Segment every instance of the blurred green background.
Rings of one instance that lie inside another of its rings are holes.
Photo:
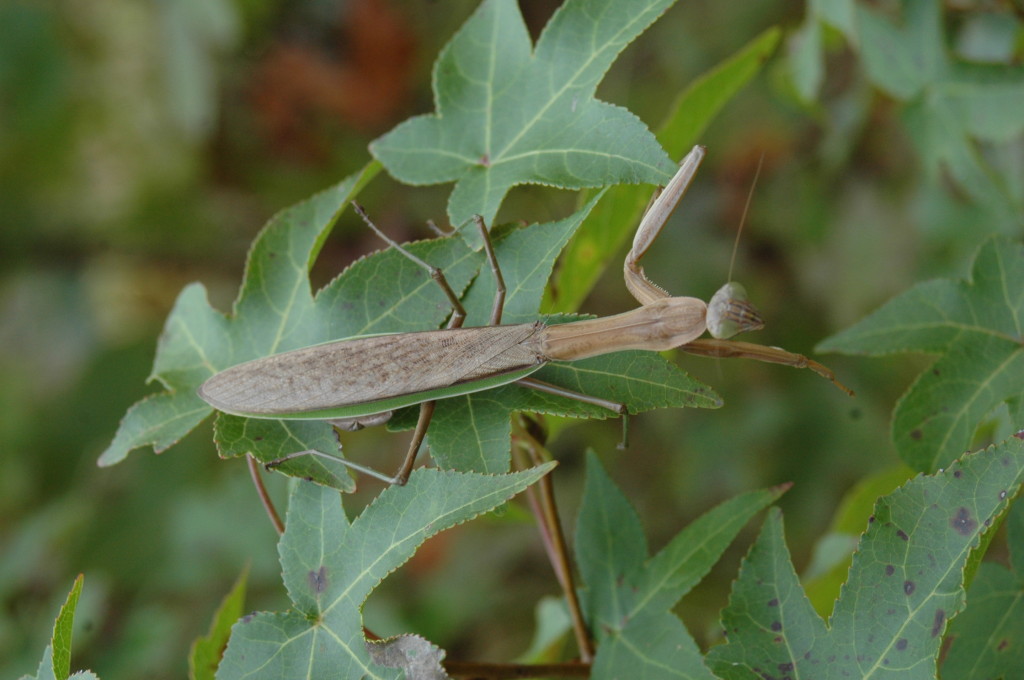
[[[145,384],[163,319],[184,283],[202,280],[222,311],[230,308],[250,241],[270,215],[357,170],[368,160],[367,143],[408,116],[432,110],[429,66],[440,48],[477,5],[475,0],[211,0],[14,2],[0,8],[0,677],[34,672],[56,613],[77,572],[87,575],[77,617],[73,668],[91,667],[104,678],[185,676],[187,649],[241,570],[251,568],[248,610],[284,608],[275,538],[240,460],[218,461],[207,424],[161,457],[142,450],[112,469],[95,467],[126,408],[149,391]],[[622,55],[598,90],[598,97],[627,107],[655,128],[677,92],[773,24],[788,32],[777,55],[707,131],[708,160],[672,225],[644,264],[653,278],[674,293],[708,297],[727,277],[732,244],[759,158],[765,159],[732,276],[745,283],[770,325],[752,340],[803,352],[924,277],[963,276],[977,244],[990,232],[1021,234],[1024,151],[1019,131],[970,146],[989,170],[996,197],[963,184],[955,168],[938,166],[909,104],[877,88],[837,30],[814,28],[801,2],[679,3]],[[899,463],[889,439],[889,413],[928,358],[823,358],[859,395],[853,401],[809,372],[739,361],[715,361],[683,355],[677,360],[725,397],[718,411],[664,411],[633,418],[630,451],[616,452],[617,423],[590,423],[561,428],[551,447],[561,463],[555,480],[569,529],[581,489],[583,450],[592,445],[640,511],[655,548],[708,507],[743,490],[789,481],[796,485],[781,501],[796,566],[803,569],[842,497],[858,480]],[[505,660],[526,648],[532,629],[532,602],[558,589],[533,528],[515,511],[443,533],[369,599],[367,624],[380,635],[416,630],[449,650],[450,659]],[[941,30],[952,59],[1020,66],[1024,45],[1020,5],[996,1],[946,3]],[[448,187],[407,188],[382,175],[360,197],[382,228],[399,240],[427,236],[426,219],[443,220]],[[678,609],[698,642],[712,643],[734,571],[753,533],[752,526],[709,578]],[[378,242],[347,214],[324,249],[313,275],[320,285]],[[535,186],[514,189],[498,217],[541,222],[569,214],[575,195]],[[348,452],[388,470],[407,437],[370,431],[344,437]],[[615,262],[582,310],[608,314],[633,307]],[[825,55],[819,96],[807,97],[807,52],[807,40],[819,40]],[[559,2],[520,2],[535,37]],[[363,479],[350,511],[380,489]],[[286,482],[272,475],[270,489],[282,501]],[[898,19],[899,3],[879,3]]]

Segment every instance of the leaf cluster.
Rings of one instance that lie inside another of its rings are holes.
[[[705,654],[672,609],[703,579],[752,517],[782,496],[788,485],[741,494],[705,513],[651,555],[639,515],[591,453],[571,553],[579,573],[579,610],[597,649],[588,669],[594,678],[936,677],[940,646],[952,639],[943,669],[948,677],[1008,677],[1020,666],[1024,635],[1016,613],[1023,590],[1024,512],[1011,506],[1024,480],[1024,440],[1014,436],[975,452],[979,423],[1001,406],[1014,430],[1023,425],[1024,246],[1006,236],[992,236],[979,248],[968,280],[936,280],[917,285],[819,348],[854,353],[928,352],[941,355],[896,405],[892,438],[907,464],[924,474],[859,505],[873,508],[829,559],[833,582],[801,582],[785,542],[781,510],[772,509],[742,565],[720,622],[725,637]],[[200,283],[183,289],[161,335],[151,377],[163,390],[132,406],[99,462],[111,466],[142,445],[167,450],[213,412],[194,392],[207,377],[241,362],[308,345],[374,333],[399,333],[441,327],[450,313],[446,298],[423,269],[392,249],[367,255],[315,292],[308,276],[326,239],[348,203],[383,169],[409,185],[455,182],[447,215],[457,229],[476,213],[493,222],[508,191],[518,184],[545,184],[568,190],[665,181],[677,157],[770,55],[780,35],[771,30],[698,81],[679,98],[656,138],[631,112],[595,98],[596,87],[618,54],[672,4],[670,0],[568,0],[533,45],[514,2],[486,0],[443,50],[434,67],[435,112],[403,123],[370,146],[376,160],[351,177],[275,216],[252,244],[240,292],[229,315],[215,311]],[[606,418],[599,408],[511,385],[438,402],[428,441],[436,468],[416,470],[405,487],[389,487],[357,514],[346,512],[336,491],[354,488],[346,467],[312,455],[291,460],[280,470],[293,477],[279,556],[290,604],[285,611],[241,615],[245,580],[241,578],[190,657],[192,677],[243,678],[265,677],[442,678],[455,667],[441,649],[414,635],[369,642],[361,613],[368,596],[431,536],[502,506],[551,472],[552,462],[510,472],[513,451],[530,437],[513,429],[521,412],[580,418]],[[1021,71],[972,68],[950,56],[942,43],[938,5],[907,0],[900,22],[858,3],[814,3],[790,57],[798,93],[810,101],[820,89],[826,25],[855,42],[869,82],[899,100],[930,165],[945,164],[971,196],[1020,222],[1020,197],[975,157],[971,140],[999,141],[1020,134]],[[539,313],[574,310],[636,221],[646,189],[620,186],[590,194],[571,216],[544,224],[496,226],[491,233],[508,288],[504,322],[565,321],[571,316]],[[545,367],[537,376],[551,383],[626,403],[631,413],[670,407],[719,407],[719,395],[665,359],[649,353],[632,352]],[[337,434],[328,423],[253,419],[216,414],[215,439],[221,457],[248,456],[264,462],[309,449],[341,455]],[[468,311],[467,326],[484,324],[495,287],[471,229],[406,246],[443,272]],[[81,587],[80,577],[60,613],[36,678],[69,678],[71,622]],[[556,610],[538,621],[537,660],[555,664],[551,642],[568,638],[571,618]],[[980,563],[995,529],[1007,515],[1011,567]],[[409,426],[413,413],[396,413],[394,429]]]

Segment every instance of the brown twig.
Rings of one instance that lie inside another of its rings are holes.
[[[284,533],[285,527],[263,483],[259,468],[259,465],[252,455],[247,455],[247,464],[255,487],[262,503],[275,529],[279,535]]]
[[[564,591],[581,659],[584,663],[589,664],[594,655],[593,645],[581,609],[577,595],[569,552],[559,517],[550,475],[546,475],[538,481],[540,513],[537,515],[541,529],[553,568]],[[538,465],[550,459],[550,455],[540,442],[520,423],[516,433],[521,447],[531,459],[533,465]]]
[[[497,664],[491,663],[457,662],[444,662],[444,667],[447,673],[453,677],[468,678],[475,680],[492,680],[549,677],[590,677],[591,664],[576,662],[541,664]]]

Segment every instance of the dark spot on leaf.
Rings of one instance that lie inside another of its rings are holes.
[[[810,660],[812,656],[810,650],[803,655],[803,658],[806,660]]]
[[[890,608],[886,610],[886,614],[887,616],[891,616],[895,614],[895,610]]]
[[[830,663],[834,662],[836,658],[835,655],[830,655],[827,659],[828,662]]]
[[[956,470],[955,472],[954,470],[953,476],[956,478],[960,478],[962,475],[962,471],[960,470]]]
[[[782,637],[780,636],[776,636],[773,640],[774,643],[780,644],[784,641]]]
[[[779,605],[779,602],[777,598],[773,598],[768,602],[768,606],[771,607],[775,607]]]
[[[323,593],[327,588],[328,582],[326,566],[322,565],[318,571],[310,571],[308,574],[308,581],[311,589],[314,593],[319,594]]]
[[[940,370],[938,369],[933,369],[933,375],[939,376],[940,374]]]
[[[883,658],[882,663],[882,665],[889,665],[889,661],[888,658]]]
[[[889,576],[893,575],[895,571],[895,566],[890,564],[885,566],[885,573],[888,577]]]
[[[916,587],[913,581],[908,580],[903,583],[903,589],[906,595],[911,595],[915,591]]]
[[[909,539],[908,535],[901,529],[896,532],[898,537],[905,541],[908,541]]]
[[[1009,645],[1008,640],[1004,638],[1004,639],[1000,640],[1000,641],[996,648],[997,651],[1002,651]]]
[[[950,521],[950,525],[961,535],[968,536],[972,534],[978,525],[976,521],[971,518],[970,511],[965,507],[960,507]]]
[[[861,409],[857,408],[852,408],[849,413],[850,420],[859,420],[863,414]]]
[[[907,648],[908,644],[908,640],[905,638],[901,638],[897,640],[897,641],[895,646],[897,650],[903,651]]]
[[[245,615],[241,619],[241,623],[246,624],[252,621],[256,617],[256,613],[250,613]]]
[[[870,515],[868,519],[869,524],[872,523],[874,523],[875,519],[875,517],[874,515]]]
[[[483,167],[490,167],[490,160],[488,154],[484,154],[479,160],[479,164]]]
[[[770,629],[775,632],[778,632],[782,630],[782,625],[780,621],[773,621],[770,625]]]
[[[920,440],[923,435],[922,431],[919,429],[915,429],[910,432],[910,437],[915,440]]]
[[[254,441],[259,442],[263,440],[263,438],[262,436],[258,436],[253,438]]]
[[[778,669],[782,672],[788,672],[794,670],[794,664],[790,662],[785,662],[787,663],[782,663],[778,665]]]
[[[935,613],[933,621],[933,625],[931,631],[931,636],[936,637],[941,634],[944,626],[945,618],[945,611],[939,608]]]

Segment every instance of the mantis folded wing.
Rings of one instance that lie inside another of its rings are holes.
[[[690,183],[706,152],[698,145],[684,158],[676,175],[644,215],[624,264],[625,285],[642,306],[618,315],[549,326],[541,322],[499,326],[506,289],[483,222],[477,219],[491,268],[498,284],[489,327],[461,328],[466,313],[440,271],[423,262],[387,237],[355,206],[368,225],[390,245],[429,270],[448,298],[454,311],[447,329],[360,337],[324,343],[243,363],[214,375],[199,388],[199,396],[220,411],[253,418],[325,419],[345,428],[368,424],[366,419],[406,406],[421,404],[420,417],[407,458],[396,475],[390,478],[345,460],[345,464],[397,484],[405,484],[432,416],[434,400],[477,392],[513,382],[592,403],[624,415],[627,409],[623,404],[565,390],[528,377],[549,361],[570,361],[628,349],[661,351],[679,347],[688,352],[723,357],[744,357],[812,369],[852,395],[827,368],[803,356],[775,348],[724,339],[743,331],[761,329],[764,323],[740,284],[729,282],[707,302],[691,297],[673,297],[648,279],[639,264]],[[714,339],[698,339],[707,330]],[[293,455],[325,454],[310,450]]]

